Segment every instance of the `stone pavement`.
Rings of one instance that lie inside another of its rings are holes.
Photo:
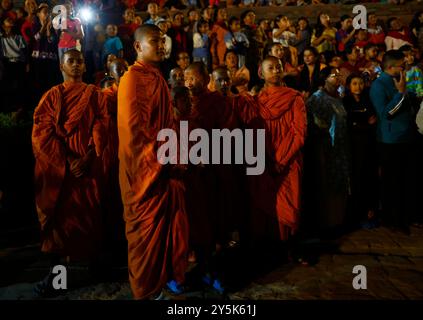
[[[320,248],[320,253],[317,263],[312,265],[302,265],[298,263],[287,263],[277,266],[252,280],[241,288],[229,293],[225,299],[237,300],[252,299],[291,299],[295,300],[336,299],[423,299],[423,229],[413,228],[410,236],[392,232],[384,228],[369,230],[358,230],[330,243],[324,249]],[[0,299],[33,299],[32,290],[34,282],[46,273],[46,264],[39,259],[38,246],[34,245],[15,249],[0,250]],[[126,269],[121,268],[119,277],[114,281],[100,283],[73,290],[55,299],[71,299],[112,300],[131,299],[130,287],[125,279]],[[367,290],[355,290],[351,284],[356,275],[351,272],[356,265],[364,265],[367,269]],[[170,297],[176,299],[197,299],[220,298],[209,290],[204,290],[177,297]],[[86,277],[87,273],[83,266],[72,266],[68,274],[77,274],[71,279]],[[252,268],[252,264],[244,260],[242,269]],[[8,276],[3,272],[13,270]]]

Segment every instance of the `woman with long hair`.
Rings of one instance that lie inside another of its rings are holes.
[[[316,48],[319,53],[327,51],[335,51],[336,45],[336,28],[332,27],[329,15],[325,13],[321,12],[317,18],[316,26],[311,39],[311,45]]]
[[[377,167],[376,140],[376,115],[362,76],[357,73],[351,73],[346,80],[346,93],[343,99],[343,103],[347,113],[347,118],[351,150],[351,167],[352,171],[351,178],[351,214],[349,218],[351,225],[355,227],[360,223],[365,227],[371,227],[374,215],[378,205]]]

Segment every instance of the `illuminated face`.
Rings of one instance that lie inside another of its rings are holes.
[[[272,46],[270,54],[272,54],[270,55],[279,59],[283,59],[284,55],[284,51],[282,45],[280,44],[276,44]]]
[[[135,41],[135,48],[138,55],[140,55],[145,62],[158,63],[164,60],[165,56],[165,39],[164,34],[160,31],[149,31],[142,41]]]
[[[172,87],[180,86],[184,86],[184,73],[182,69],[178,68],[175,68],[171,70],[170,75],[170,83]]]
[[[149,3],[147,10],[150,15],[152,16],[156,16],[158,14],[159,10],[158,5],[155,3]]]
[[[232,22],[230,26],[231,31],[234,32],[239,32],[241,29],[240,22],[241,21],[236,20],[232,21]]]
[[[233,52],[231,52],[226,55],[225,63],[226,65],[229,69],[237,68],[238,66],[238,56]]]
[[[328,77],[327,76],[326,83],[330,85],[336,89],[340,86],[341,82],[340,81],[340,73],[338,69],[334,68],[335,69],[332,69],[331,73]]]
[[[262,67],[262,75],[267,85],[276,86],[280,86],[282,83],[282,73],[283,69],[280,60],[275,58],[276,59],[270,59],[263,62]]]
[[[307,28],[307,24],[308,25],[306,20],[303,19],[298,21],[298,26],[300,30],[305,30]]]
[[[178,27],[182,26],[184,17],[182,14],[178,14],[174,16],[173,23],[174,26]]]
[[[199,20],[199,13],[196,11],[192,11],[189,13],[189,17],[188,18],[190,22],[194,22]]]
[[[405,58],[405,60],[404,58],[406,64],[409,65],[413,65],[415,60],[414,52],[412,51],[406,51],[405,53],[404,51]]]
[[[49,9],[47,7],[43,7],[37,14],[37,15],[41,22],[42,21],[46,21],[49,15]]]
[[[322,25],[327,26],[328,26],[330,22],[330,18],[329,15],[325,14],[321,14],[320,17],[320,21]]]
[[[190,62],[190,58],[187,52],[182,52],[178,54],[177,65],[183,70],[184,70],[189,66]]]
[[[217,91],[224,95],[228,95],[230,91],[231,84],[231,80],[229,72],[226,70],[218,70],[213,72],[213,79],[215,87]]]
[[[256,16],[254,12],[250,12],[245,16],[244,21],[244,23],[247,25],[252,25],[256,22],[255,21]]]
[[[357,47],[355,47],[351,50],[353,51],[349,54],[347,54],[348,60],[351,61],[357,61],[357,60],[359,57],[359,51]]]
[[[109,24],[106,29],[106,34],[110,37],[115,37],[117,35],[118,31],[118,29],[116,25],[113,25]]]
[[[115,83],[119,85],[120,81],[121,78],[128,69],[128,64],[126,61],[119,59],[119,60],[112,63],[111,65],[110,72],[110,76],[112,76],[115,80],[117,82]]]
[[[208,79],[205,79],[197,70],[191,69],[187,69],[184,73],[185,86],[189,89],[192,96],[197,96],[206,90],[207,85],[208,83]]]
[[[223,21],[227,21],[228,18],[228,14],[226,9],[220,9],[218,10],[218,14],[217,16],[218,20]]]
[[[369,18],[368,20],[369,24],[374,25],[376,25],[377,21],[377,18],[375,14],[371,14],[370,13]]]
[[[354,95],[359,95],[363,92],[364,88],[364,80],[361,78],[353,78],[351,81],[349,88],[350,92]]]
[[[133,9],[126,9],[124,13],[123,17],[126,23],[132,23],[134,21],[135,17],[135,13]]]
[[[358,29],[357,38],[359,41],[363,41],[367,40],[367,30],[360,29],[359,31]]]
[[[63,58],[63,62],[61,64],[61,71],[67,76],[73,78],[81,78],[83,74],[85,71],[85,64],[83,56],[81,53],[73,52],[69,52],[71,53],[65,53]]]
[[[135,16],[134,21],[134,23],[140,26],[143,24],[143,21],[141,17],[139,16]]]
[[[25,9],[26,12],[30,14],[35,14],[35,13],[37,9],[37,4],[35,0],[26,0],[24,5]]]
[[[305,50],[303,54],[304,62],[307,65],[311,65],[315,63],[316,61],[316,57],[313,52],[309,50]]]
[[[278,25],[280,29],[286,29],[290,27],[290,20],[285,16],[279,19],[281,20],[278,21]]]

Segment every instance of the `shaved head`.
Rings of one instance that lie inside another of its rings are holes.
[[[129,66],[127,61],[123,59],[119,58],[114,59],[110,64],[109,70],[109,74],[115,79],[117,85],[119,85],[120,81],[120,80],[123,75],[128,69]]]
[[[64,61],[66,56],[72,56],[74,57],[79,56],[77,57],[81,56],[83,58],[84,58],[82,52],[81,52],[76,49],[72,49],[67,51],[63,54],[63,59]]]
[[[214,84],[215,87],[217,91],[224,95],[226,95],[230,94],[231,80],[229,72],[227,68],[225,67],[218,67],[213,71],[212,76]]]
[[[262,62],[261,64],[262,68],[263,68],[266,63],[279,63],[280,61],[281,60],[273,56],[267,56]]]
[[[146,24],[137,28],[134,34],[134,38],[136,42],[137,41],[143,42],[149,34],[154,33],[159,33],[161,32],[160,28],[155,25],[147,24]]]
[[[208,78],[209,76],[208,72],[204,63],[200,62],[195,62],[190,65],[189,65],[185,71],[195,72],[196,73],[200,76],[204,78]]]

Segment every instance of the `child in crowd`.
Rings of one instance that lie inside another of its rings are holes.
[[[238,57],[239,68],[245,65],[245,60],[247,49],[249,46],[249,41],[246,35],[239,30],[241,30],[240,21],[237,17],[231,17],[229,21],[229,26],[230,30],[226,33],[225,37],[224,37],[227,49],[233,50],[237,53]]]

